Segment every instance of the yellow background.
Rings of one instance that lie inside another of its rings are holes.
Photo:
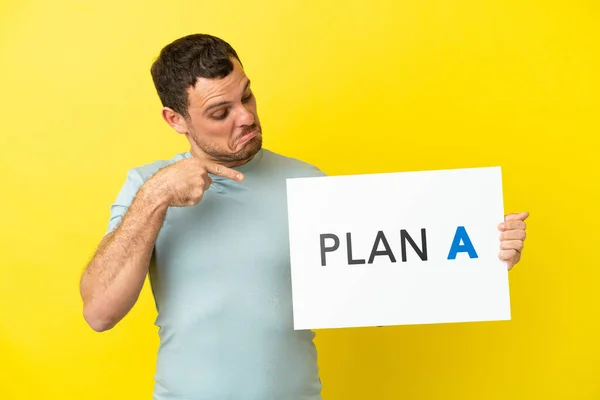
[[[135,309],[114,330],[98,335],[84,324],[78,290],[79,276],[106,228],[109,208],[129,168],[187,150],[187,143],[161,120],[159,103],[148,69],[162,46],[181,35],[205,31],[225,38],[239,51],[256,94],[267,148],[314,163],[331,175],[501,165],[503,170],[506,212],[531,211],[524,260],[510,273],[513,321],[319,331],[317,341],[326,400],[343,399],[600,399],[599,211],[598,123],[600,11],[597,1],[365,0],[241,1],[5,1],[0,2],[0,152],[2,228],[0,232],[0,399],[150,399],[157,342],[153,305],[147,285]]]

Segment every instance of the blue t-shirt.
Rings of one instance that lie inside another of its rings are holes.
[[[159,328],[160,346],[158,351],[153,398],[157,400],[302,400],[320,400],[321,387],[313,332],[309,330],[295,331],[293,327],[291,281],[286,192],[286,178],[324,176],[323,172],[310,164],[262,149],[247,164],[234,168],[245,174],[244,182],[239,182],[212,175],[213,182],[199,204],[189,207],[170,207],[157,239],[149,272],[151,286],[157,309],[156,324]],[[141,185],[160,169],[192,155],[186,152],[175,155],[172,159],[156,161],[130,170],[125,183],[112,206],[108,232],[115,230]]]

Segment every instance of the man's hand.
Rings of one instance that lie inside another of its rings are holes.
[[[525,220],[529,217],[529,212],[523,212],[516,214],[509,214],[505,216],[505,221],[499,224],[498,228],[501,232],[500,239],[500,249],[499,258],[502,260],[507,261],[508,270],[512,269],[520,260],[524,245],[524,241],[526,237],[526,225]]]
[[[229,178],[238,182],[244,179],[243,174],[233,169],[214,163],[206,162],[194,157],[181,160],[161,170],[152,177],[147,183],[152,187],[152,191],[171,207],[180,207],[191,206],[199,203],[205,192],[210,187],[212,180],[208,174],[211,174]]]

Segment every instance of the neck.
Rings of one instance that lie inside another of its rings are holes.
[[[239,160],[234,160],[220,159],[216,157],[213,157],[207,154],[192,147],[190,150],[191,155],[195,158],[211,163],[218,164],[230,168],[237,167],[245,164],[249,162],[257,154],[254,154],[247,159]]]

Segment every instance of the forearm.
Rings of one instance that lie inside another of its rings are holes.
[[[81,281],[81,293],[84,304],[84,317],[93,329],[99,331],[110,329],[126,315],[136,302],[143,286],[148,270],[157,236],[163,223],[167,208],[167,203],[158,196],[151,186],[143,186],[136,196],[118,228],[103,240],[85,271]]]

